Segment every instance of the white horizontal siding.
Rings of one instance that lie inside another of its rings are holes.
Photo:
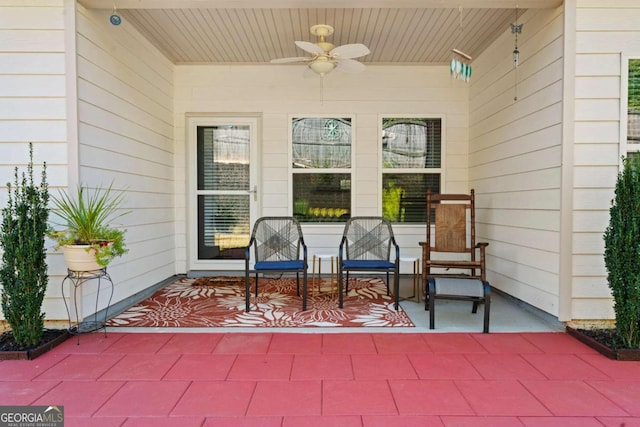
[[[446,178],[443,184],[446,191],[467,191],[467,162],[468,88],[464,83],[451,80],[448,67],[436,66],[368,66],[366,72],[356,75],[334,73],[325,78],[322,93],[319,77],[303,78],[304,66],[176,66],[175,104],[176,132],[176,165],[185,164],[185,145],[193,141],[185,141],[184,114],[189,113],[213,113],[234,114],[259,113],[261,117],[260,164],[261,185],[262,190],[260,215],[287,215],[291,213],[289,157],[289,121],[292,115],[330,115],[352,117],[354,125],[354,152],[352,192],[354,196],[352,214],[357,215],[377,215],[381,214],[379,120],[382,115],[406,114],[444,117],[445,154],[444,167]],[[304,230],[310,253],[336,251],[343,228],[342,224],[338,226],[321,226],[305,225]],[[402,247],[402,255],[420,256],[419,242],[425,238],[425,226],[396,226],[394,230]],[[181,223],[182,242],[187,242],[186,223]],[[403,271],[409,271],[410,265],[402,265]],[[177,198],[186,198],[182,192]],[[186,257],[182,261],[186,269]]]
[[[13,180],[14,168],[25,171],[28,160],[28,142],[33,142],[36,181],[39,182],[40,165],[46,161],[48,165],[48,183],[52,186],[65,184],[67,180],[67,129],[64,28],[64,0],[38,1],[0,1],[0,206],[5,206],[7,195],[5,183]],[[62,319],[67,317],[60,296],[59,281],[51,277],[43,305],[43,310],[47,319]],[[55,264],[55,254],[48,258],[49,265]]]
[[[108,268],[115,285],[114,303],[176,273],[174,170],[173,151],[173,65],[132,27],[125,22],[116,28],[108,22],[108,10],[88,10],[79,5],[77,14],[78,134],[79,181],[89,186],[113,184],[115,188],[125,190],[124,207],[132,212],[120,220],[127,231],[126,239],[129,253],[113,262]],[[91,314],[94,309],[91,303],[95,296],[89,287],[83,293],[83,315]]]
[[[572,293],[573,297],[573,319],[613,319],[612,301],[607,283],[603,255],[603,234],[608,224],[608,211],[613,194],[620,160],[620,126],[621,54],[628,56],[640,56],[640,2],[620,0],[602,2],[590,0],[577,0],[576,19],[576,70],[575,99],[574,198],[573,248],[574,252]]]
[[[469,186],[476,189],[478,239],[491,243],[487,249],[488,278],[492,285],[553,315],[558,315],[559,301],[560,207],[563,74],[563,12],[561,8],[556,10],[530,10],[522,16],[523,32],[519,38],[520,64],[516,72],[512,62],[513,34],[508,30],[474,62],[474,73],[470,90],[469,139]]]

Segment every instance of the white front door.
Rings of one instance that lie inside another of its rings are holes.
[[[189,270],[232,270],[244,268],[244,249],[249,241],[251,227],[257,216],[258,193],[256,167],[251,161],[256,158],[258,127],[259,121],[257,117],[193,117],[188,120],[189,125],[188,142],[190,146],[189,197],[188,211],[190,228],[189,239]]]

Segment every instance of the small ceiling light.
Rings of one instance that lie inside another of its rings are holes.
[[[115,5],[114,3],[113,11],[109,18],[110,23],[115,26],[119,26],[122,22],[122,19],[120,15],[118,13]]]
[[[309,64],[309,68],[313,71],[321,76],[325,75],[332,71],[335,67],[335,63],[334,63],[324,56],[320,56]]]

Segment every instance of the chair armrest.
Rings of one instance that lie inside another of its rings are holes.
[[[394,236],[391,236],[391,243],[394,245],[395,249],[396,262],[399,262],[400,256],[400,250],[399,246],[396,241]]]
[[[305,271],[308,267],[307,258],[307,252],[308,254],[307,247],[302,237],[301,239],[300,239],[303,250],[303,256]]]
[[[339,247],[338,259],[342,262],[344,250],[344,246],[346,242],[347,239],[346,236],[343,236],[340,242]]]
[[[480,250],[480,259],[481,269],[480,267],[481,273],[481,280],[486,281],[486,265],[485,248],[490,244],[487,242],[477,242],[476,244],[476,248]]]
[[[250,253],[251,247],[254,243],[255,239],[252,237],[249,242],[249,243],[245,248],[245,259],[248,260],[250,259]]]

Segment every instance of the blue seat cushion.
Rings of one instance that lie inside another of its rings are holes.
[[[266,261],[256,262],[254,266],[255,270],[304,270],[304,260],[289,260],[287,261]]]
[[[348,269],[392,269],[395,267],[395,263],[384,260],[343,260],[343,268]]]

